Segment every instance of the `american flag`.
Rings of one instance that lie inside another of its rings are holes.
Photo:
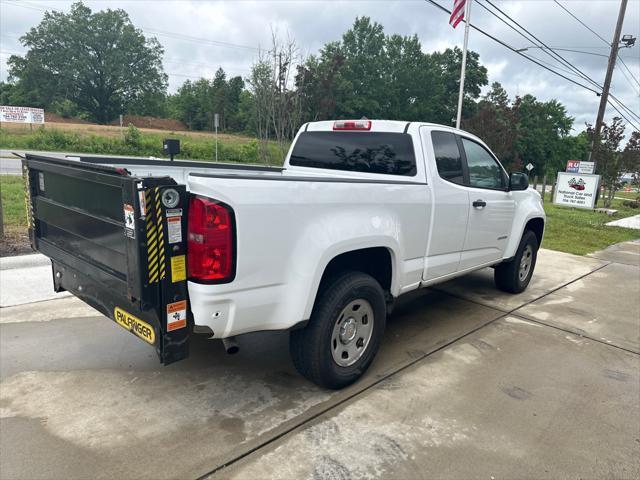
[[[459,23],[464,19],[465,9],[466,0],[454,0],[454,4],[452,12],[450,17],[449,24],[455,29]]]

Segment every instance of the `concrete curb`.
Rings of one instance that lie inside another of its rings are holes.
[[[4,257],[0,258],[0,270],[9,270],[21,268],[29,268],[47,265],[51,265],[49,258],[41,254],[26,254],[28,255],[23,255]]]

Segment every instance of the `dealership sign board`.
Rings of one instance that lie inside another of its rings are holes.
[[[45,124],[44,110],[39,108],[10,106],[0,106],[0,122],[26,123],[27,124]]]
[[[573,173],[569,172],[558,172],[557,181],[554,198],[555,204],[581,208],[594,208],[597,189],[599,184],[600,176],[598,175]]]
[[[592,174],[594,173],[595,164],[596,163],[587,161],[567,160],[566,173]]]
[[[578,173],[583,174],[594,174],[595,162],[581,161],[578,168]]]
[[[574,173],[578,173],[580,162],[581,161],[575,160],[567,160],[566,172]]]

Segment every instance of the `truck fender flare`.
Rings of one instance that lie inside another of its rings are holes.
[[[307,303],[304,310],[303,321],[308,321],[317,297],[321,280],[330,262],[339,256],[348,253],[371,248],[384,248],[388,250],[391,261],[391,289],[392,295],[397,296],[399,288],[398,281],[400,277],[398,255],[399,245],[391,238],[378,237],[369,239],[359,239],[358,243],[345,242],[345,244],[339,244],[324,253],[321,259],[318,263],[318,267],[314,273],[309,292]]]

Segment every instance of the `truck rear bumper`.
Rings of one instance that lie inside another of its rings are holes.
[[[205,285],[192,282],[188,282],[191,309],[195,325],[209,327],[214,333],[213,338],[224,338],[254,331],[267,330],[286,330],[302,319],[296,317],[296,313],[288,310],[288,303],[282,301],[286,294],[286,285],[280,284],[226,292],[217,292],[216,285]]]

